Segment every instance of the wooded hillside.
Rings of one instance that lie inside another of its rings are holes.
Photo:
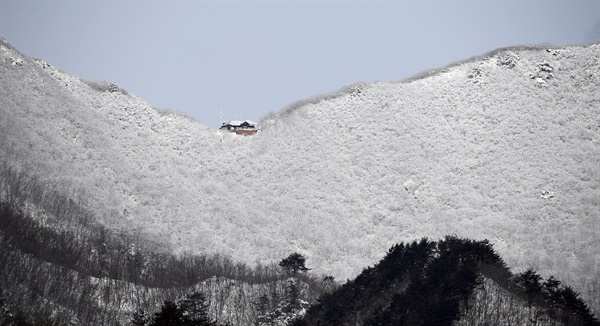
[[[0,156],[6,166],[38,177],[40,182],[83,205],[109,231],[139,233],[179,253],[221,254],[243,263],[274,263],[291,252],[299,252],[311,260],[313,271],[343,279],[356,276],[363,267],[375,263],[392,244],[423,237],[439,238],[449,233],[476,240],[488,239],[516,273],[532,267],[545,278],[552,274],[580,291],[595,312],[600,311],[600,229],[597,222],[600,210],[600,98],[600,45],[560,48],[517,47],[499,50],[397,83],[356,84],[336,92],[301,101],[260,121],[262,131],[251,138],[219,133],[184,115],[160,111],[126,91],[109,92],[102,84],[72,76],[43,61],[29,58],[2,40],[0,50]]]

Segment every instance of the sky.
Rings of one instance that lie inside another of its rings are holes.
[[[67,1],[22,1],[0,0],[0,35],[25,55],[41,59],[71,74],[88,79],[113,82],[156,107],[184,113],[211,127],[218,127],[222,121],[248,119],[256,121],[270,112],[275,112],[294,102],[322,93],[329,93],[356,82],[399,81],[426,70],[439,67],[502,47],[527,44],[549,43],[555,46],[592,43],[600,40],[600,0],[580,1],[256,1]]]

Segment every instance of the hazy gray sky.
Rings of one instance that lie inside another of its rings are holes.
[[[288,104],[315,94],[333,91],[351,83],[399,80],[427,69],[438,67],[506,46],[547,42],[556,45],[589,43],[600,39],[600,0],[584,1],[231,1],[18,1],[0,0],[0,35],[24,54],[42,59],[72,74],[89,79],[113,81],[159,108],[185,112],[211,127],[219,126],[219,111],[224,111],[223,119],[249,119],[257,121],[268,112],[280,110]]]

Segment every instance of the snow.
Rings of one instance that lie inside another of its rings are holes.
[[[12,66],[3,47],[2,76],[0,108],[1,152],[69,192],[82,193],[104,223],[114,228],[142,229],[179,251],[224,253],[247,263],[276,261],[295,250],[307,257],[312,272],[330,274],[339,279],[348,279],[379,259],[392,244],[425,236],[438,237],[449,234],[493,241],[512,268],[534,267],[581,288],[600,275],[599,244],[600,232],[596,226],[600,206],[598,192],[600,165],[599,131],[600,45],[562,48],[557,54],[534,48],[516,48],[499,51],[403,82],[366,84],[302,101],[261,121],[262,131],[251,138],[219,133],[181,114],[160,112],[134,95],[96,91],[78,78],[53,68],[34,65]],[[546,200],[539,195],[549,188],[555,197]],[[583,250],[575,255],[564,243]],[[468,75],[477,69],[477,84]],[[540,63],[554,68],[549,73]]]

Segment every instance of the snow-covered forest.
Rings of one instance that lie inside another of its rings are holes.
[[[85,207],[109,231],[137,234],[162,244],[179,254],[219,254],[250,265],[274,263],[293,251],[308,257],[313,272],[341,279],[355,277],[366,266],[376,263],[393,244],[423,237],[440,238],[447,234],[479,240],[488,239],[513,271],[533,268],[546,278],[552,274],[572,286],[589,302],[592,310],[600,313],[600,228],[598,222],[600,207],[600,44],[562,48],[520,47],[501,49],[394,83],[356,84],[292,104],[260,121],[261,132],[249,137],[219,132],[181,114],[159,110],[126,91],[104,91],[105,84],[73,76],[39,59],[28,58],[2,40],[0,51],[0,157],[6,169],[21,171]],[[11,196],[9,187],[2,187],[1,196]]]

